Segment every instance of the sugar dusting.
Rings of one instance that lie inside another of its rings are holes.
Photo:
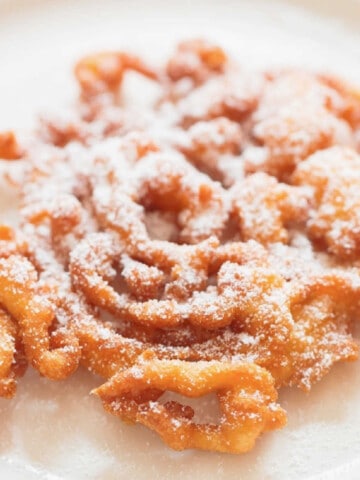
[[[102,410],[91,403],[85,405],[97,412],[94,416],[97,421],[89,420],[88,409],[71,401],[70,405],[62,400],[48,400],[59,404],[59,408],[65,412],[65,418],[57,426],[56,446],[67,445],[72,428],[71,419],[76,418],[76,424],[81,417],[87,440],[80,436],[84,446],[77,459],[69,459],[64,451],[62,456],[52,448],[45,444],[48,433],[45,426],[35,431],[38,444],[43,444],[46,454],[42,459],[31,446],[30,433],[28,438],[18,431],[13,432],[13,445],[17,444],[21,454],[31,462],[38,462],[40,471],[43,467],[65,478],[81,478],[81,469],[91,464],[92,478],[114,478],[115,472],[124,471],[124,479],[134,473],[140,478],[149,478],[149,472],[156,474],[152,464],[143,471],[150,451],[157,457],[156,473],[160,470],[165,475],[181,478],[188,478],[195,475],[217,474],[219,478],[231,475],[244,473],[248,479],[264,476],[276,479],[287,478],[288,471],[292,471],[292,478],[303,478],[311,473],[325,471],[329,466],[330,451],[334,454],[330,462],[342,462],[353,457],[359,446],[357,436],[349,427],[340,432],[339,423],[349,421],[355,424],[359,423],[355,418],[357,409],[344,412],[345,419],[338,418],[332,406],[324,408],[332,391],[340,392],[341,401],[345,403],[347,391],[357,399],[355,386],[349,387],[342,369],[338,369],[337,375],[325,380],[325,385],[320,387],[312,394],[309,402],[290,397],[287,401],[290,406],[293,401],[293,412],[299,412],[294,421],[298,428],[278,433],[271,438],[271,444],[266,438],[254,452],[239,459],[232,459],[218,455],[198,454],[192,453],[186,455],[186,465],[183,464],[184,454],[164,454],[164,448],[153,435],[140,429],[135,432],[128,428],[120,425],[117,421],[104,416]],[[30,400],[33,390],[30,382],[23,389],[13,408],[4,404],[4,412],[15,410],[13,421],[27,423],[26,416],[17,412],[23,408],[38,412],[44,404],[38,400]],[[74,398],[84,398],[85,394],[74,380],[69,398],[74,390],[79,388],[79,392],[74,393]],[[302,455],[289,455],[284,459],[284,445],[290,450],[299,452],[299,445],[302,445]],[[320,447],[318,438],[337,438],[336,447],[331,443],[322,442]],[[138,446],[144,441],[149,442],[147,452],[139,451]],[[358,391],[356,370],[352,366],[345,371],[352,373]],[[45,408],[44,415],[45,424],[49,421],[52,406],[50,410]],[[98,423],[104,426],[106,438],[102,440]],[[351,455],[345,450],[345,446],[349,441],[352,445]],[[39,382],[39,392],[42,387],[47,382]],[[249,338],[243,336],[243,341],[250,342]],[[65,387],[60,386],[62,397]],[[321,391],[326,391],[327,395],[321,395]],[[72,472],[68,467],[72,462]],[[48,395],[51,399],[57,395]],[[124,444],[128,453],[124,453]],[[308,467],[312,463],[310,473]],[[316,444],[319,450],[313,448]]]

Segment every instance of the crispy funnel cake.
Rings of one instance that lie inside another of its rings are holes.
[[[286,426],[286,413],[277,402],[278,390],[285,385],[309,391],[337,362],[357,360],[359,347],[351,332],[360,312],[360,109],[360,91],[337,78],[295,69],[246,73],[220,46],[198,39],[180,43],[164,65],[153,65],[132,54],[120,51],[95,53],[80,60],[74,69],[80,93],[76,104],[63,114],[43,116],[30,141],[23,141],[13,132],[0,133],[0,155],[10,187],[17,190],[21,203],[17,228],[0,227],[0,396],[11,398],[28,364],[50,380],[65,380],[81,365],[104,380],[92,393],[100,398],[106,411],[129,423],[140,423],[155,431],[171,449],[181,450],[191,448],[240,454],[251,449],[261,433]],[[219,402],[219,419],[203,422],[186,400],[213,394]],[[126,89],[133,70],[153,96],[142,105],[129,102]],[[177,400],[165,400],[171,391]]]

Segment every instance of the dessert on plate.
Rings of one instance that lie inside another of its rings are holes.
[[[357,360],[359,347],[353,336],[353,325],[360,313],[360,93],[356,88],[333,76],[294,69],[248,72],[220,47],[202,39],[181,42],[164,65],[156,67],[129,53],[112,51],[96,53],[80,60],[74,68],[80,93],[75,105],[64,114],[43,116],[30,140],[11,132],[0,133],[0,153],[9,185],[18,192],[20,203],[18,225],[0,227],[0,395],[11,399],[28,364],[51,380],[63,381],[81,365],[105,380],[92,392],[100,398],[106,411],[129,423],[140,423],[157,432],[169,447],[178,450],[192,448],[233,453],[249,451],[261,433],[286,426],[286,413],[277,401],[277,391],[285,385],[309,391],[337,362]],[[218,418],[211,422],[200,419],[185,398],[199,398],[212,393],[218,398]],[[133,74],[143,77],[144,87],[152,83],[152,97],[142,106],[126,99],[126,83]]]

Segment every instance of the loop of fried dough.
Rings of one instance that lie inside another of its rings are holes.
[[[263,307],[263,313],[258,320],[270,324],[274,321],[274,328],[283,322],[286,326],[288,314],[277,300],[275,296],[273,301],[270,293],[275,290],[280,292],[283,282],[279,276],[263,267],[248,267],[225,261],[219,268],[217,274],[217,285],[198,292],[200,285],[194,285],[186,304],[174,298],[166,299],[154,299],[143,301],[138,301],[125,293],[118,293],[109,282],[115,273],[111,270],[115,260],[120,256],[121,251],[112,237],[106,234],[96,234],[82,241],[71,254],[70,270],[74,287],[84,293],[88,301],[92,304],[105,309],[119,317],[124,318],[140,324],[162,328],[172,328],[188,322],[193,325],[209,329],[217,329],[231,324],[235,321],[243,318],[252,325],[252,316],[256,316],[260,301],[269,304],[269,309]],[[251,286],[259,289],[256,302],[250,301],[247,290]],[[278,349],[283,339],[279,332]],[[205,262],[205,271],[208,275],[209,267]],[[182,269],[186,268],[186,263],[181,263]],[[213,250],[213,257],[216,257],[216,250]],[[221,251],[224,261],[226,256]]]
[[[25,372],[27,365],[22,346],[18,338],[18,328],[8,313],[1,309],[0,310],[0,384],[0,397],[9,398],[13,398],[16,392],[17,383],[17,379],[22,376]]]
[[[118,170],[107,171],[103,165],[99,168],[99,172],[93,179],[94,188],[93,195],[94,207],[100,221],[105,227],[114,229],[129,243],[139,243],[146,240],[148,236],[143,222],[144,208],[175,212],[180,228],[180,241],[187,243],[195,243],[215,235],[220,235],[224,228],[229,215],[227,196],[219,184],[211,180],[206,175],[201,175],[179,155],[172,153],[159,152],[146,155],[135,165],[130,182],[117,181]],[[106,175],[101,173],[105,171]]]
[[[263,369],[252,364],[234,364],[223,362],[185,362],[154,359],[150,361],[141,360],[131,368],[113,377],[94,392],[101,397],[106,410],[127,421],[141,423],[156,431],[168,445],[177,450],[193,448],[233,453],[242,453],[251,449],[256,439],[262,432],[282,427],[286,422],[285,412],[275,403],[277,396],[271,376]],[[192,398],[215,392],[218,398],[221,416],[218,424],[199,424],[192,420],[193,412],[191,408],[183,406],[177,402],[161,403],[158,400],[165,391],[171,391]]]
[[[360,156],[353,150],[340,147],[335,147],[314,154],[301,164],[294,173],[292,181],[296,184],[310,186],[313,190],[313,210],[307,225],[310,235],[317,241],[322,244],[333,254],[344,260],[358,258],[360,254]]]
[[[49,331],[55,319],[54,310],[38,290],[36,285],[37,275],[35,269],[27,259],[18,255],[13,255],[5,259],[0,259],[0,302],[10,313],[19,325],[21,337],[29,362],[45,376],[54,380],[58,380],[68,377],[77,368],[80,356],[79,346],[76,338],[69,332],[63,331],[61,335],[54,341]]]
[[[144,61],[138,57],[124,52],[108,51],[110,52],[103,52],[87,56],[81,59],[75,66],[75,76],[81,88],[82,94],[87,98],[104,93],[110,93],[115,94],[121,83],[126,70],[133,70],[151,79],[158,80],[158,73],[152,68],[146,65]]]
[[[290,222],[293,226],[300,225],[307,219],[309,210],[309,194],[306,189],[288,185],[278,182],[275,178],[263,173],[257,173],[236,184],[232,187],[233,209],[233,213],[240,225],[240,229],[243,240],[253,239],[264,245],[271,243],[280,242],[287,243],[289,239],[288,226]]]
[[[223,72],[228,62],[228,57],[222,48],[216,45],[202,39],[193,39],[186,41],[180,42],[175,51],[168,61],[166,67],[166,71],[171,80],[176,82],[182,79],[187,78],[191,79],[196,86],[209,79],[213,75],[218,74]]]
[[[311,386],[325,375],[336,362],[343,361],[355,361],[359,355],[359,346],[351,334],[352,326],[360,311],[359,273],[348,274],[334,271],[308,278],[304,283],[295,285],[292,289],[290,297],[292,315],[294,319],[294,328],[292,336],[291,352],[293,368],[289,381],[290,385],[297,385],[306,391],[310,390]]]

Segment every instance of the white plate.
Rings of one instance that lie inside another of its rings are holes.
[[[73,97],[75,90],[70,73],[72,62],[82,53],[109,47],[131,48],[154,58],[161,58],[178,38],[203,35],[218,41],[229,47],[246,65],[299,65],[341,73],[360,82],[360,38],[356,32],[360,26],[360,3],[356,1],[304,1],[302,9],[283,3],[252,1],[165,1],[67,0],[61,1],[29,0],[0,2],[0,128],[24,128],[31,124],[35,112],[56,108]],[[360,369],[358,364],[337,366],[308,396],[296,390],[281,392],[281,400],[289,415],[289,425],[282,431],[264,435],[252,453],[236,456],[199,452],[175,453],[167,449],[155,435],[141,427],[129,427],[104,413],[98,400],[88,396],[88,391],[99,382],[82,371],[66,382],[57,384],[41,379],[33,372],[22,381],[15,401],[0,400],[0,477],[8,479],[150,479],[200,479],[216,478],[258,480],[353,478],[359,478],[360,458]],[[1,203],[9,204],[11,199],[5,198]]]

